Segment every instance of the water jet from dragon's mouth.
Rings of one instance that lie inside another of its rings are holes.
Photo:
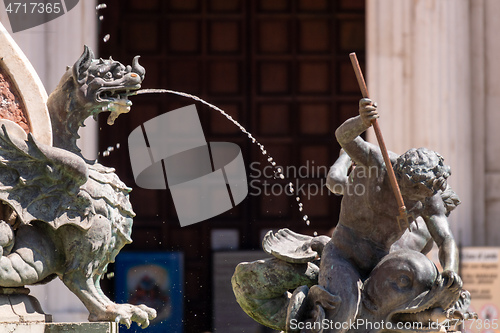
[[[268,154],[263,144],[261,143],[236,120],[226,112],[214,105],[204,100],[197,96],[182,92],[165,89],[140,89],[132,92],[129,96],[153,93],[168,93],[189,98],[202,103],[215,110],[224,116],[243,132],[250,139],[252,143],[258,145],[263,155],[267,155],[267,160],[274,169],[274,179],[285,179],[286,177],[283,172],[283,168],[279,167],[272,156]],[[305,209],[297,192],[296,197],[296,201],[298,205],[299,212],[301,212]],[[295,191],[293,185],[290,181],[286,187],[288,191],[288,195],[294,195]],[[303,215],[303,219],[308,227],[310,225],[310,221],[307,215]],[[317,235],[316,230],[313,234]]]

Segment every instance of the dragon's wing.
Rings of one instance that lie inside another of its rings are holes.
[[[45,221],[55,228],[67,223],[75,224],[85,229],[89,227],[89,213],[92,207],[89,195],[80,190],[80,186],[87,182],[88,176],[88,167],[82,158],[65,150],[37,143],[30,133],[26,141],[14,137],[10,137],[4,125],[0,131],[0,200],[12,207],[17,213],[23,223],[29,223],[34,220]]]
[[[311,249],[311,241],[313,237],[296,233],[286,228],[280,230],[274,234],[270,230],[263,239],[262,246],[265,252],[287,262],[294,263],[305,263],[313,261],[318,256],[317,252]]]

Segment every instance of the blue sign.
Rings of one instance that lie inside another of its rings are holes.
[[[129,330],[124,325],[120,325],[120,332],[162,333],[166,332],[173,333],[183,333],[183,255],[179,252],[122,252],[116,257],[115,276],[116,303],[127,303],[135,305],[143,304],[156,310],[158,316],[151,321],[149,327],[142,329],[134,322]]]

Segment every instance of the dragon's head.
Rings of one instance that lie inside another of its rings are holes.
[[[77,147],[78,129],[83,126],[86,119],[92,115],[95,120],[99,113],[106,111],[111,112],[107,121],[111,126],[120,114],[129,112],[132,104],[128,97],[140,88],[145,75],[145,69],[138,64],[139,55],[134,58],[131,65],[125,66],[114,60],[95,59],[92,51],[86,45],[82,54],[72,67],[68,67],[56,89],[51,93],[47,101],[47,105],[52,123],[53,145],[70,151],[79,154],[81,150]]]
[[[92,109],[91,113],[95,118],[98,113],[105,111],[111,111],[107,121],[111,126],[120,114],[129,112],[132,104],[128,97],[131,93],[140,88],[145,75],[145,69],[138,63],[139,55],[134,58],[131,65],[125,66],[119,62],[112,59],[107,60],[101,59],[94,59],[94,54],[86,45],[83,53],[72,68],[73,79],[78,83],[78,93],[77,97],[82,104]]]

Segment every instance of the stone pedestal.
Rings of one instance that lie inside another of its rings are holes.
[[[29,295],[29,289],[25,288],[0,288],[0,322],[3,323],[41,323],[52,322],[52,316],[44,313],[38,301],[35,297]]]
[[[118,324],[109,322],[98,322],[94,323],[0,323],[0,332],[19,333],[64,333],[68,332],[75,333],[118,333]]]
[[[29,289],[25,288],[0,288],[0,333],[6,332],[13,333],[60,333],[64,332],[81,333],[118,333],[119,324],[108,322],[99,322],[91,323],[87,322],[79,323],[52,323],[52,315],[44,313],[38,301],[35,297],[29,295]]]

